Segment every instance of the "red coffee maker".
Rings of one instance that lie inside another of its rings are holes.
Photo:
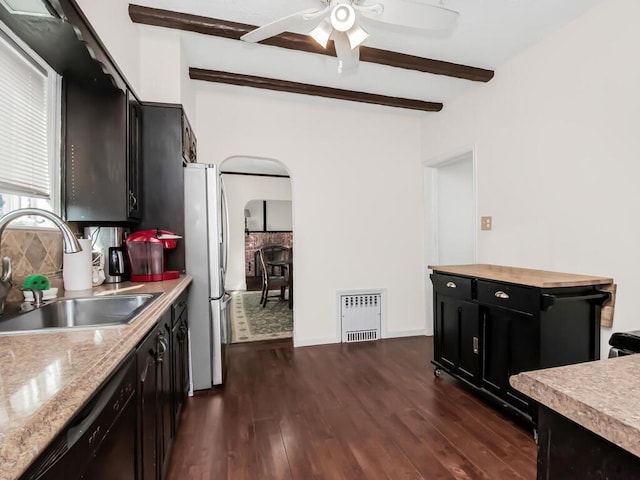
[[[127,252],[130,265],[131,277],[131,281],[136,282],[144,282],[168,280],[179,278],[179,271],[164,271],[165,259],[165,250],[176,249],[177,241],[181,237],[171,232],[163,230],[156,229],[154,230],[145,230],[136,232],[128,236],[126,240]]]

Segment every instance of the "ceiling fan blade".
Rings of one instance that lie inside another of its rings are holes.
[[[400,31],[405,28],[430,32],[444,32],[451,31],[455,28],[459,16],[459,12],[442,7],[423,3],[419,0],[389,0],[384,3],[382,12],[378,14],[374,4],[366,4],[355,7],[366,19],[366,23],[370,22],[384,28],[393,28]]]
[[[322,20],[322,16],[330,9],[326,7],[322,9],[307,9],[279,19],[249,32],[242,36],[241,40],[252,43],[255,43],[298,27],[305,26],[310,30],[317,26]]]
[[[355,72],[357,69],[359,61],[359,48],[357,47],[352,49],[346,33],[334,31],[333,39],[337,57],[338,59],[338,73],[342,74]]]

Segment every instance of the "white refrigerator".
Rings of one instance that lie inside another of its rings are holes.
[[[209,389],[213,386],[223,384],[226,359],[226,346],[230,340],[230,296],[226,293],[224,280],[228,255],[226,237],[228,229],[226,206],[223,185],[218,168],[214,165],[194,163],[186,165],[184,173],[185,227],[185,250],[186,272],[194,278],[189,291],[188,307],[192,389],[197,390]]]

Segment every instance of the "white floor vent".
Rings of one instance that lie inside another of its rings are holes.
[[[378,340],[380,337],[380,331],[382,307],[382,295],[378,292],[372,293],[344,294],[339,294],[341,307],[340,308],[342,327],[342,343],[358,342]]]

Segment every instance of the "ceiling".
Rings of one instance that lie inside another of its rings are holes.
[[[460,12],[458,27],[448,38],[426,37],[408,33],[369,30],[370,36],[363,44],[370,47],[492,70],[496,70],[505,62],[577,17],[602,0],[412,0],[418,2],[438,4]],[[482,83],[361,61],[356,73],[344,75],[337,74],[337,61],[334,57],[245,42],[196,33],[182,31],[182,36],[189,67],[244,74],[388,96],[444,103],[444,109],[447,103],[466,90]],[[321,0],[179,0],[132,0],[135,4],[259,26],[303,9],[321,7]],[[405,0],[379,0],[383,2],[401,2]]]
[[[444,103],[444,107],[457,96],[469,89],[484,84],[473,81],[366,62],[361,62],[356,72],[346,75],[337,74],[337,58],[323,55],[258,44],[249,44],[236,40],[186,31],[181,31],[188,67],[255,76],[400,98]],[[496,71],[502,64],[579,16],[603,0],[413,0],[419,2],[438,4],[460,12],[458,26],[450,36],[445,38],[419,36],[412,33],[369,30],[370,35],[364,46]],[[320,0],[188,0],[133,0],[138,5],[246,24],[260,26],[299,11],[321,6]],[[221,171],[267,175],[288,175],[287,170],[279,162],[239,157],[225,161]],[[383,2],[402,2],[405,0],[379,0]]]

